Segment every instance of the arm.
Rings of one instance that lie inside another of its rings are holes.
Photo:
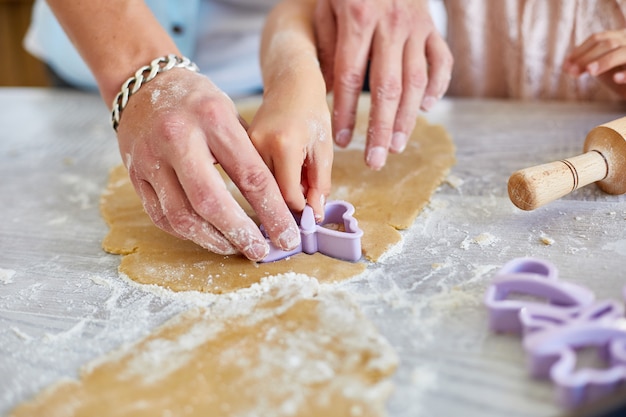
[[[160,74],[133,94],[122,114],[118,134],[120,152],[133,184],[153,222],[165,231],[194,242],[216,253],[227,254],[241,252],[250,259],[261,260],[270,249],[258,228],[228,192],[214,164],[219,162],[253,207],[274,243],[282,249],[295,248],[299,242],[298,228],[281,195],[274,178],[250,142],[233,104],[208,78],[181,67]],[[71,2],[60,0],[49,0],[50,5],[61,24],[94,74],[104,101],[110,103],[124,81],[138,69],[159,56],[179,52],[174,43],[141,0],[93,0],[85,2]]]
[[[427,0],[319,0],[316,8],[315,23],[320,59],[327,86],[334,93],[333,128],[335,142],[340,146],[347,146],[351,140],[355,119],[358,97],[363,85],[365,73],[369,62],[369,85],[372,96],[365,160],[370,169],[379,169],[384,166],[388,152],[402,152],[413,129],[420,107],[427,111],[443,96],[448,86],[452,64],[452,57],[446,43],[437,32],[431,18]]]
[[[139,68],[157,57],[172,54],[181,55],[174,42],[160,25],[144,2],[140,0],[112,0],[108,1],[98,0],[82,2],[69,2],[65,0],[46,0],[70,39],[92,72],[98,84],[103,100],[109,105],[119,90],[122,83]]]
[[[626,98],[626,29],[595,33],[588,38],[580,45],[575,48],[566,59],[562,69],[573,76],[578,77],[586,73],[599,78],[604,83],[623,98]]]
[[[312,207],[318,221],[323,219],[325,198],[330,191],[333,154],[330,114],[326,97],[326,89],[317,58],[312,18],[315,5],[315,0],[286,0],[276,6],[267,18],[261,45],[261,64],[265,89],[263,102],[248,131],[253,143],[276,178],[286,202],[295,211],[302,211],[306,202]]]

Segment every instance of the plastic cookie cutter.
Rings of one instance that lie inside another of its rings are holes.
[[[572,314],[593,302],[594,296],[592,292],[584,287],[558,280],[558,271],[554,265],[542,260],[531,258],[516,258],[504,265],[497,273],[493,283],[488,288],[485,295],[485,303],[488,309],[490,328],[497,332],[503,332],[522,333],[523,327],[519,313],[522,308],[535,305],[549,305],[558,306],[560,310],[568,308]],[[514,295],[527,296],[527,299],[512,299],[510,296]],[[528,299],[533,296],[535,300]]]
[[[260,262],[271,262],[282,259],[301,252],[312,254],[316,252],[338,259],[355,262],[361,258],[361,239],[363,232],[358,226],[357,220],[353,217],[355,210],[353,205],[343,200],[328,201],[325,207],[324,221],[316,225],[313,209],[307,205],[303,211],[299,221],[300,225],[301,243],[296,249],[289,251],[284,251],[278,248],[268,240],[270,247],[270,253]]]
[[[524,337],[524,348],[528,354],[528,365],[531,375],[538,378],[550,378],[556,387],[558,400],[561,405],[570,408],[599,398],[611,392],[626,380],[626,322],[623,305],[613,300],[605,300],[582,308],[575,314],[553,308],[547,308],[540,306],[528,306],[521,311],[522,320],[534,321],[534,330]],[[609,365],[604,368],[581,367],[578,363],[578,352],[586,348],[596,348],[604,364]]]

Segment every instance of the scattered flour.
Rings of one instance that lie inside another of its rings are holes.
[[[48,221],[47,224],[48,225],[58,225],[65,224],[68,218],[67,216],[61,216],[56,218],[55,218]]]
[[[0,268],[0,282],[1,282],[6,285],[7,284],[14,283],[13,278],[16,273],[16,271],[15,270],[5,269]]]
[[[625,256],[626,256],[626,240],[619,240],[617,241],[612,242],[605,244],[602,248],[602,249],[608,251],[612,251],[620,255]]]
[[[457,176],[453,175],[449,175],[445,180],[445,183],[449,185],[454,189],[458,189],[463,185],[464,181],[464,180]]]
[[[555,240],[543,232],[541,232],[539,238],[540,242],[547,246],[550,246],[554,244],[555,242]]]
[[[9,329],[13,332],[13,333],[21,339],[25,341],[29,341],[32,340],[32,337],[19,329],[20,328],[18,328],[14,326]]]
[[[392,246],[387,248],[386,250],[376,262],[380,264],[384,264],[385,262],[386,261],[398,254],[402,252],[404,245],[404,237],[402,237],[400,241]]]
[[[497,237],[490,233],[486,232],[478,235],[472,238],[466,237],[461,244],[460,248],[464,250],[468,250],[472,244],[476,244],[481,248],[483,248],[495,245],[499,240]]]

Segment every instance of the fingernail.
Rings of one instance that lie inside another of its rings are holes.
[[[433,96],[425,96],[423,99],[422,103],[422,107],[425,111],[429,111],[436,104],[437,100],[437,98]]]
[[[396,132],[392,135],[391,148],[394,152],[400,153],[403,152],[406,146],[407,142],[407,136],[405,133],[401,132]]]
[[[279,246],[283,250],[291,250],[297,247],[300,242],[300,234],[297,228],[290,227],[280,234],[278,241]]]
[[[345,147],[349,144],[352,134],[351,130],[349,129],[341,129],[337,134],[335,140],[336,144],[341,147]]]
[[[598,71],[599,65],[597,62],[593,62],[587,66],[587,71],[592,75],[596,75],[597,71]]]
[[[626,74],[623,72],[618,72],[614,74],[613,78],[615,83],[624,83],[626,80]]]
[[[387,154],[387,150],[380,146],[376,146],[369,149],[366,159],[366,162],[369,167],[375,170],[379,170],[385,165]]]
[[[320,213],[315,213],[314,215],[316,223],[320,223],[324,220],[325,210],[326,199],[325,195],[321,195],[319,200],[321,209],[323,211]]]
[[[266,244],[259,242],[260,243],[255,243],[250,246],[250,252],[249,250],[250,258],[253,260],[261,260],[265,258],[269,253],[269,246]]]

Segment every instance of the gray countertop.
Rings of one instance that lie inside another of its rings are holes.
[[[531,256],[548,259],[558,267],[562,279],[588,286],[600,298],[618,298],[625,281],[622,271],[626,262],[626,198],[602,194],[594,184],[533,212],[516,210],[507,197],[506,184],[509,175],[519,168],[579,154],[588,131],[595,126],[622,116],[626,108],[615,104],[534,102],[446,99],[426,116],[431,123],[444,124],[456,143],[458,161],[449,178],[434,195],[430,204],[407,232],[399,249],[355,279],[338,285],[349,292],[398,353],[400,366],[393,378],[396,388],[387,406],[391,416],[549,416],[559,414],[549,382],[531,380],[526,371],[524,355],[519,338],[489,333],[482,297],[496,270],[514,257]],[[0,369],[0,415],[61,378],[75,378],[81,365],[125,343],[133,342],[167,319],[189,306],[184,297],[154,293],[124,281],[117,273],[119,258],[102,252],[100,242],[108,229],[99,214],[98,203],[109,169],[120,162],[106,107],[94,94],[57,90],[0,88]]]

